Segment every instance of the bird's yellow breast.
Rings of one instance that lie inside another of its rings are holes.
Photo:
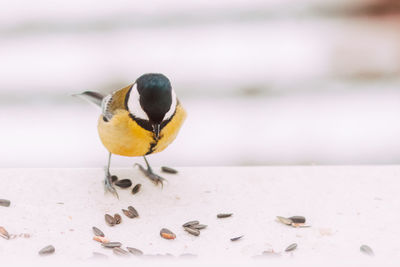
[[[116,110],[111,120],[107,122],[103,120],[103,116],[100,116],[98,123],[98,130],[101,141],[108,151],[114,154],[133,157],[138,156],[143,156],[147,154],[160,152],[166,148],[176,137],[186,117],[186,113],[182,106],[178,104],[174,115],[168,124],[164,126],[160,133],[159,139],[155,140],[153,132],[147,130],[138,125],[129,115],[129,111],[122,109]]]

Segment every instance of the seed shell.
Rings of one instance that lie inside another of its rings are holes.
[[[135,216],[133,217],[138,217],[139,215],[137,211],[134,207],[130,206],[129,205],[128,210]]]
[[[129,256],[129,252],[119,247],[114,247],[113,249],[113,253],[119,256]]]
[[[114,226],[116,223],[116,222],[113,216],[109,215],[110,214],[105,214],[105,219],[106,223],[110,226]]]
[[[141,250],[131,247],[126,247],[126,248],[130,253],[134,255],[139,256],[143,255],[143,252]]]
[[[142,185],[140,184],[136,184],[133,188],[131,193],[134,194],[138,193],[140,190]]]
[[[163,172],[168,173],[174,174],[178,173],[178,171],[172,168],[164,166],[162,166],[161,169]]]
[[[46,255],[51,254],[55,252],[55,250],[54,246],[50,245],[49,245],[45,247],[40,250],[39,253],[41,255]]]
[[[106,243],[104,243],[100,244],[104,247],[109,248],[121,247],[123,245],[119,242],[110,242]]]
[[[374,254],[373,250],[368,246],[367,245],[363,245],[360,247],[360,251],[370,256],[373,256]]]
[[[285,249],[285,252],[289,252],[295,250],[297,247],[297,243],[294,243],[290,245]]]
[[[7,207],[9,207],[11,202],[9,201],[11,200],[4,199],[0,199],[0,206]]]
[[[121,179],[123,180],[119,180],[115,182],[115,185],[121,188],[129,188],[132,184],[131,180],[127,179]]]
[[[94,240],[101,243],[109,243],[109,240],[104,237],[98,236],[94,236],[93,239]]]
[[[293,221],[290,219],[285,217],[279,216],[277,216],[277,219],[282,223],[288,225],[292,225]]]
[[[305,223],[306,221],[305,217],[301,216],[292,216],[287,219],[293,220],[291,221],[294,223]]]
[[[190,228],[199,230],[204,229],[208,226],[207,225],[201,224],[196,224],[198,225],[193,225],[189,226]]]
[[[229,239],[232,241],[236,241],[242,238],[244,235],[243,235]]]
[[[230,217],[234,214],[230,213],[221,213],[217,215],[217,218],[225,218]]]
[[[117,213],[115,214],[114,215],[114,219],[116,224],[120,224],[122,221],[122,217]]]
[[[190,234],[195,236],[199,236],[200,235],[200,231],[198,229],[194,229],[189,227],[184,227],[184,230],[188,232]]]
[[[194,220],[192,221],[187,222],[181,226],[185,227],[190,227],[196,225],[200,224],[199,223],[199,221]]]
[[[95,236],[105,237],[103,236],[105,236],[103,232],[98,228],[94,226],[93,225],[92,229]]]
[[[173,232],[168,229],[164,228],[163,227],[160,231],[160,236],[166,239],[175,239],[176,237],[176,236]]]
[[[9,238],[10,240],[10,236],[6,229],[4,227],[0,226],[0,236],[8,240]]]

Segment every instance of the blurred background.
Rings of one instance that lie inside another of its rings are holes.
[[[2,2],[0,10],[0,147],[2,152],[0,167],[102,167],[106,162],[107,154],[97,135],[97,121],[100,111],[93,106],[70,95],[86,90],[109,92],[129,84],[143,73],[160,72],[168,75],[182,103],[188,111],[188,118],[176,141],[162,153],[149,157],[151,164],[178,166],[221,165],[347,164],[395,164],[400,162],[400,0],[230,0],[209,1],[149,0],[145,1],[119,0],[60,1],[44,0],[33,1],[21,0]],[[114,157],[113,166],[129,166],[143,159]]]

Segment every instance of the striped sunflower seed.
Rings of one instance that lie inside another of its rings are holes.
[[[194,220],[192,221],[187,222],[181,226],[185,227],[190,227],[196,225],[200,224],[199,223],[199,221]]]
[[[55,247],[51,245],[49,245],[45,247],[40,250],[39,253],[41,255],[47,255],[51,254],[55,252]]]
[[[174,174],[178,173],[178,171],[172,168],[164,166],[161,167],[162,172]]]
[[[138,193],[140,190],[142,185],[140,184],[136,184],[133,188],[131,193],[134,194]]]
[[[128,210],[122,209],[122,211],[126,217],[127,216],[129,218],[135,218],[134,214],[130,211]]]
[[[119,242],[110,242],[106,243],[104,243],[100,244],[104,247],[109,248],[121,247],[123,245]]]
[[[119,180],[115,182],[115,185],[121,188],[129,188],[132,184],[131,180],[127,179],[121,179],[123,180]]]
[[[141,250],[131,247],[126,247],[126,248],[130,253],[134,255],[139,256],[143,255],[143,252]]]
[[[294,243],[290,245],[285,249],[285,253],[286,252],[294,251],[297,247],[297,243]]]
[[[10,240],[10,236],[6,229],[4,227],[0,226],[0,236],[8,240],[9,238]]]
[[[128,209],[134,216],[135,217],[139,217],[139,215],[137,211],[134,207],[130,206],[129,205]]]
[[[93,225],[92,229],[95,236],[99,236],[103,237],[105,236],[103,232],[98,228],[94,226]]]
[[[305,217],[301,216],[292,216],[287,219],[293,220],[291,221],[294,223],[305,223],[306,221]]]
[[[229,239],[232,241],[236,241],[242,238],[244,235],[243,235]]]
[[[189,227],[184,227],[184,230],[188,232],[190,234],[195,236],[199,236],[200,235],[200,231],[198,229],[194,229]]]
[[[109,215],[110,214],[105,214],[105,219],[106,223],[110,226],[114,226],[116,223],[116,222],[113,216]]]
[[[9,201],[11,200],[4,199],[0,199],[0,206],[9,207],[11,202]]]
[[[372,249],[368,246],[367,245],[363,245],[360,247],[360,251],[367,255],[372,256],[374,255],[374,253]]]
[[[122,221],[122,217],[117,213],[115,214],[114,215],[114,219],[116,224],[120,224]]]
[[[200,224],[196,224],[198,225],[194,225],[188,226],[191,228],[201,230],[206,228],[207,226],[208,225]]]
[[[164,228],[163,227],[160,231],[160,236],[166,239],[175,239],[176,237],[176,236],[173,232],[168,229]]]
[[[230,213],[221,213],[217,215],[217,218],[225,218],[230,217],[234,214]]]
[[[129,256],[129,252],[119,247],[114,247],[113,249],[113,253],[119,256]]]

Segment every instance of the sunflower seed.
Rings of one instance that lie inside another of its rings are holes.
[[[294,243],[290,245],[285,249],[285,252],[289,252],[295,250],[297,248],[297,244],[295,243]]]
[[[112,175],[111,178],[113,184],[115,182],[118,181],[118,177],[116,175]]]
[[[190,234],[195,236],[199,236],[200,235],[200,231],[198,229],[194,229],[189,227],[184,227],[184,230],[188,232]]]
[[[119,247],[114,247],[113,250],[114,254],[118,255],[119,256],[129,256],[129,252]]]
[[[243,235],[229,239],[232,241],[236,241],[242,238],[244,235]]]
[[[48,246],[47,246],[41,249],[39,252],[40,255],[44,255],[51,254],[55,252],[55,250],[54,246],[50,245]]]
[[[218,218],[225,218],[230,217],[234,214],[230,213],[220,213],[222,214],[218,214],[217,217]]]
[[[106,223],[110,226],[114,226],[116,223],[116,222],[113,216],[109,215],[110,214],[105,214],[105,219]]]
[[[128,210],[135,216],[133,217],[138,217],[139,215],[137,211],[134,207],[130,206],[129,205]]]
[[[143,252],[141,250],[131,247],[126,247],[126,248],[130,253],[134,255],[139,256],[143,255]]]
[[[173,232],[168,229],[164,228],[163,227],[160,231],[160,236],[166,239],[175,239],[176,237],[176,236]]]
[[[139,192],[141,188],[142,185],[140,184],[136,184],[133,188],[131,192],[133,194],[135,194]]]
[[[10,205],[10,201],[6,199],[0,199],[0,206],[9,207]]]
[[[363,245],[360,247],[360,251],[370,256],[373,256],[374,254],[373,250],[368,246],[367,245]]]
[[[115,214],[114,215],[114,219],[116,224],[120,224],[122,221],[122,220],[121,216],[117,213]]]
[[[193,220],[195,221],[191,221],[184,223],[186,224],[181,225],[184,227],[190,227],[196,225],[200,224],[199,223],[199,221]]]
[[[195,225],[189,226],[190,228],[199,230],[203,229],[207,227],[207,225],[202,224],[199,224]]]
[[[0,236],[8,240],[9,238],[10,240],[10,236],[6,229],[4,227],[0,226]]]
[[[129,188],[132,184],[131,180],[127,179],[121,179],[123,180],[119,180],[115,182],[115,185],[122,188]]]
[[[93,252],[92,255],[93,258],[101,259],[105,259],[109,257],[108,256],[104,254],[96,252]]]
[[[129,218],[135,218],[134,214],[130,211],[128,210],[122,209],[122,211],[126,217],[127,216]]]
[[[172,168],[164,166],[162,166],[161,169],[163,172],[174,174],[178,173],[178,171]]]
[[[98,228],[93,226],[92,229],[95,236],[99,236],[103,237],[105,236],[103,232]]]
[[[292,220],[293,223],[305,223],[306,221],[305,217],[301,216],[293,216],[288,218],[288,219]]]
[[[121,247],[123,245],[119,242],[110,242],[106,243],[104,243],[100,244],[104,247],[109,248]]]
[[[277,219],[282,223],[288,225],[290,225],[294,222],[290,219],[285,217],[279,216],[277,216]]]

